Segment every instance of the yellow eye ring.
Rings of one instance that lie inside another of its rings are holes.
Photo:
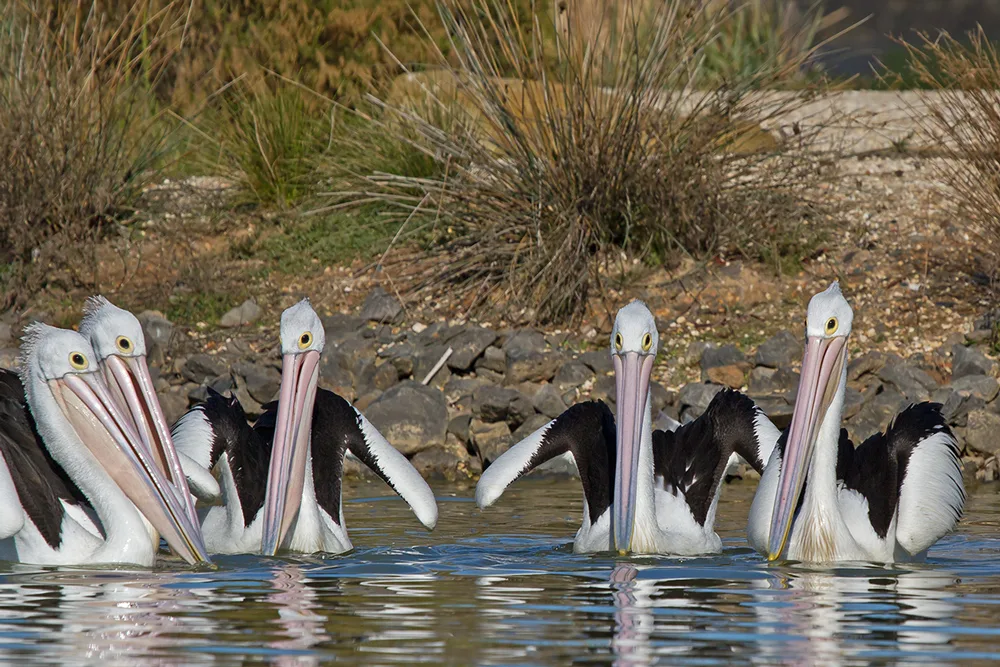
[[[126,353],[132,353],[134,350],[134,346],[132,342],[128,337],[124,336],[117,337],[115,342],[117,347],[121,352]]]
[[[827,320],[825,327],[825,332],[828,336],[834,333],[838,330],[839,323],[836,317],[832,317]]]
[[[72,367],[77,370],[85,370],[88,366],[87,358],[83,353],[77,352],[72,352],[69,356],[69,362]]]
[[[651,349],[652,343],[652,339],[651,334],[647,332],[644,335],[641,341],[643,351],[647,352]]]
[[[298,347],[303,350],[308,348],[312,344],[313,338],[311,332],[308,331],[301,334],[298,340]]]
[[[618,351],[621,351],[623,344],[623,339],[620,333],[615,334],[614,342],[615,346]]]

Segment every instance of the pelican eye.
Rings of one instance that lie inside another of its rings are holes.
[[[838,321],[836,317],[832,317],[827,320],[825,327],[825,333],[828,335],[832,335],[837,331],[838,327]]]
[[[652,339],[651,334],[647,332],[643,336],[641,342],[643,352],[648,352],[652,345]]]
[[[623,339],[621,333],[615,333],[614,344],[617,350],[621,351],[623,344]]]
[[[303,350],[307,348],[312,344],[313,338],[311,332],[308,331],[301,334],[298,340],[298,347]]]
[[[134,350],[134,346],[132,342],[128,337],[124,336],[118,336],[115,341],[117,347],[121,352],[126,353],[130,353]]]
[[[70,365],[77,370],[85,370],[88,366],[87,358],[83,353],[77,352],[72,352],[69,356]]]

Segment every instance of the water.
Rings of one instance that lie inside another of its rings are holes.
[[[572,554],[571,541],[581,516],[581,490],[573,481],[527,480],[513,486],[495,507],[481,513],[470,499],[472,489],[439,487],[439,529],[427,534],[401,501],[376,484],[353,484],[345,511],[356,551],[328,558],[268,559],[249,556],[219,557],[217,570],[193,571],[171,561],[156,570],[86,570],[7,566],[0,574],[0,660],[15,664],[176,665],[269,663],[313,666],[333,659],[361,664],[536,664],[701,665],[744,662],[808,664],[949,663],[1000,658],[1000,492],[986,486],[972,493],[961,528],[934,548],[926,565],[875,568],[861,564],[832,568],[768,566],[749,549],[742,533],[754,485],[738,483],[725,488],[719,514],[725,553],[705,558],[615,558]]]

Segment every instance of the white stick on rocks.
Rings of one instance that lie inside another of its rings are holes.
[[[422,382],[423,385],[427,386],[436,373],[441,369],[453,352],[453,348],[449,347],[442,356],[425,377]]]

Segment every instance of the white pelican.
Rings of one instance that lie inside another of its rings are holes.
[[[854,314],[835,281],[828,289],[814,296],[808,306],[804,360],[792,422],[774,449],[752,503],[748,526],[749,543],[770,560],[785,559],[814,562],[853,561],[895,562],[921,559],[930,546],[954,528],[961,514],[965,499],[958,446],[936,403],[912,404],[895,418],[885,433],[875,434],[855,449],[840,428],[847,376],[847,342]]]
[[[192,521],[175,488],[167,481],[133,427],[137,415],[124,415],[98,371],[92,346],[80,334],[35,323],[27,329],[22,348],[21,380],[9,371],[0,371],[0,447],[6,473],[0,476],[0,515],[4,516],[0,550],[6,558],[38,564],[125,563],[152,565],[159,546],[151,540],[146,520],[167,539],[170,546],[188,562],[209,561],[198,524]]]
[[[325,342],[324,327],[306,299],[283,312],[281,319],[282,377],[277,407],[273,403],[251,428],[238,401],[210,392],[209,400],[186,413],[173,428],[173,438],[178,450],[206,468],[214,470],[222,488],[222,504],[203,512],[203,528],[210,551],[222,553],[260,552],[271,556],[279,550],[303,553],[319,552],[340,553],[353,549],[344,521],[341,498],[343,459],[348,452],[368,465],[410,505],[419,520],[430,530],[437,522],[437,509],[432,490],[410,463],[348,402],[332,392],[318,388],[318,365]]]
[[[714,519],[722,481],[732,453],[736,452],[760,470],[779,434],[760,409],[740,393],[729,390],[718,393],[702,416],[671,431],[653,431],[648,386],[658,345],[658,335],[652,314],[641,301],[633,301],[618,312],[611,338],[616,384],[617,421],[601,400],[577,404],[506,451],[485,470],[476,488],[476,500],[481,509],[493,504],[510,483],[551,458],[570,452],[579,471],[584,491],[584,517],[574,542],[575,552],[607,551],[691,555],[721,551],[721,540],[714,531]]]
[[[170,436],[170,431],[155,392],[146,361],[146,349],[144,336],[140,323],[133,314],[114,305],[103,296],[88,298],[80,325],[79,332],[89,340],[96,356],[96,361],[112,394],[124,414],[138,418],[134,425],[148,451],[177,490],[178,496],[194,523],[198,523],[198,517],[187,480],[190,476],[196,496],[211,501],[218,497],[220,490],[217,483],[209,472],[184,455],[177,452]]]

